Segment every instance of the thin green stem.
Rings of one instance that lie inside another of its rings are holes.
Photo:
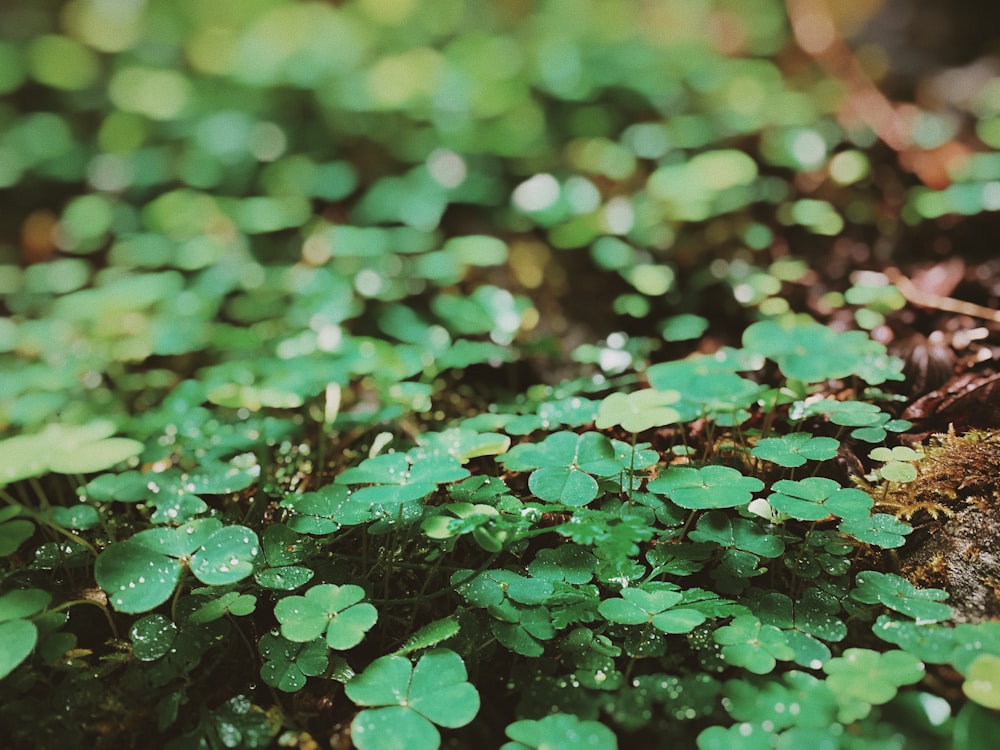
[[[627,480],[628,484],[628,500],[630,504],[633,499],[633,483],[637,439],[637,432],[632,432],[630,462]]]
[[[0,498],[9,505],[20,509],[20,514],[29,518],[45,528],[62,536],[71,541],[84,547],[92,556],[97,557],[98,551],[90,542],[53,522],[42,513],[24,505],[16,500],[10,495],[4,491],[0,490]]]
[[[116,625],[110,612],[106,606],[100,602],[90,599],[76,599],[64,602],[48,610],[50,612],[58,612],[79,604],[88,604],[98,607],[104,615],[108,623],[113,636],[116,641],[120,638]]]
[[[455,591],[459,588],[469,583],[478,577],[492,565],[500,555],[500,552],[492,554],[474,571],[468,576],[443,589],[427,594],[413,597],[390,599],[375,599],[369,600],[374,604],[386,606],[409,604],[426,601],[444,596]]]
[[[678,542],[682,542],[695,518],[698,514],[698,510],[691,510],[681,530],[680,534],[678,538]]]

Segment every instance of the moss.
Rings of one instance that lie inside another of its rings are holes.
[[[925,455],[917,464],[918,478],[910,483],[886,482],[871,488],[879,510],[893,513],[915,525],[915,531],[897,556],[898,572],[920,586],[943,588],[948,591],[957,620],[973,622],[1000,617],[1000,446],[1000,431],[973,431],[959,436],[953,431],[931,437],[925,448]]]

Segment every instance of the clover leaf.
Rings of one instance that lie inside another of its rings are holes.
[[[240,593],[239,591],[230,591],[219,596],[214,596],[195,610],[189,616],[189,621],[197,623],[203,623],[217,620],[227,615],[240,616],[245,616],[250,614],[256,609],[257,597],[253,595]]]
[[[294,692],[303,688],[309,676],[317,676],[324,673],[329,665],[329,652],[325,640],[321,638],[302,643],[292,641],[270,633],[264,633],[258,644],[258,648],[264,660],[260,669],[261,676],[265,683],[285,692]]]
[[[770,750],[777,747],[777,737],[773,729],[766,729],[758,723],[743,722],[729,727],[713,726],[708,727],[699,734],[696,741],[698,750]]]
[[[816,437],[806,432],[799,432],[777,437],[759,439],[750,452],[753,456],[769,461],[783,467],[797,467],[805,464],[807,460],[826,460],[836,456],[840,441],[827,437]]]
[[[919,681],[924,676],[924,664],[915,656],[899,649],[882,653],[864,648],[850,648],[845,650],[842,656],[831,659],[822,667],[827,676],[827,683],[837,697],[841,707],[840,718],[845,723],[864,717],[868,712],[870,706],[888,703],[897,693],[899,687]]]
[[[288,527],[296,532],[315,535],[325,535],[337,530],[343,525],[349,526],[363,524],[373,519],[375,515],[373,504],[365,502],[357,502],[352,492],[343,485],[329,484],[312,491],[300,494],[289,494],[280,502],[281,507],[289,510]]]
[[[225,462],[212,459],[202,460],[195,470],[168,469],[162,472],[149,472],[129,471],[98,476],[83,488],[82,494],[89,501],[144,502],[155,510],[151,518],[154,523],[166,524],[187,522],[209,509],[201,495],[219,495],[237,492],[250,486],[260,474],[255,457],[245,454]]]
[[[731,518],[724,513],[713,511],[699,518],[696,527],[689,536],[693,542],[714,542],[725,548],[736,549],[766,558],[775,558],[783,554],[785,546],[781,538],[768,532],[757,523],[743,518]]]
[[[346,695],[359,706],[370,707],[358,713],[351,725],[351,738],[360,750],[382,750],[386,748],[406,747],[415,750],[436,750],[440,744],[440,735],[435,725],[451,728],[461,727],[471,722],[479,711],[480,697],[475,687],[467,681],[467,674],[463,660],[457,653],[447,649],[434,649],[425,653],[414,666],[407,658],[391,655],[378,658],[361,673],[345,684]]]
[[[818,669],[830,656],[830,649],[818,639],[826,641],[840,641],[847,635],[847,629],[839,615],[841,604],[834,598],[825,596],[817,587],[811,587],[796,601],[779,592],[770,592],[759,597],[752,605],[753,613],[765,623],[780,628],[785,632],[789,644],[795,652],[794,662],[802,666]]]
[[[509,449],[511,441],[508,436],[495,433],[481,433],[468,428],[452,428],[439,433],[425,433],[419,437],[420,452],[415,452],[414,456],[447,454],[463,464],[476,457],[498,455],[504,453]]]
[[[822,477],[808,477],[801,480],[779,480],[771,487],[776,491],[767,497],[767,501],[773,509],[789,517],[807,521],[821,520],[831,515],[846,519],[868,519],[873,502],[869,496],[860,490],[853,488],[843,488],[834,480]]]
[[[776,362],[786,378],[812,383],[848,377],[857,373],[871,357],[885,356],[885,347],[869,338],[865,332],[859,331],[838,332],[827,326],[819,324],[806,315],[788,317],[778,320],[764,320],[753,324],[744,331],[742,341],[744,348],[761,354]],[[877,385],[885,379],[872,374],[876,381],[871,385]]]
[[[869,452],[869,457],[883,463],[878,472],[886,481],[904,483],[914,481],[918,475],[917,468],[910,462],[919,460],[924,454],[907,446],[895,446],[891,448],[880,446]]]
[[[299,534],[287,525],[279,523],[271,523],[265,530],[262,536],[262,547],[267,567],[256,571],[254,575],[255,581],[262,587],[279,590],[292,590],[308,582],[315,574],[311,568],[294,564],[306,560],[319,551],[319,542],[314,537]]]
[[[105,470],[137,455],[143,450],[144,444],[132,438],[112,437],[117,428],[111,421],[99,420],[83,425],[50,424],[38,433],[16,436],[0,441],[0,487],[22,479],[39,476],[51,472],[67,474],[84,474]]]
[[[550,435],[540,443],[523,443],[514,447],[499,459],[509,470],[520,471],[533,470],[529,476],[529,489],[541,500],[577,507],[586,505],[598,496],[598,483],[594,476],[610,476],[622,472],[622,465],[616,458],[616,450],[608,437],[595,432],[576,433],[562,431]]]
[[[912,531],[913,527],[887,514],[874,514],[865,518],[852,518],[843,520],[838,526],[839,531],[854,537],[860,541],[884,548],[896,548],[902,546],[905,542],[905,536]]]
[[[5,557],[13,553],[34,534],[35,526],[31,521],[17,517],[22,511],[18,506],[9,506],[0,510],[0,557]]]
[[[639,551],[639,543],[650,540],[656,532],[645,517],[630,514],[613,517],[602,511],[585,509],[575,511],[572,519],[556,527],[555,531],[579,544],[594,547],[599,551],[601,558],[609,560],[619,560],[635,556]]]
[[[149,614],[136,621],[129,630],[129,634],[132,641],[132,654],[141,661],[153,661],[167,654],[173,645],[178,633],[177,625],[165,616],[158,614]]]
[[[900,620],[884,614],[878,617],[872,628],[873,633],[880,638],[899,647],[904,650],[915,655],[924,662],[942,664],[950,661],[958,642],[956,637],[960,631],[956,628],[915,622],[911,620]]]
[[[671,390],[644,389],[627,394],[618,392],[610,394],[601,402],[595,426],[602,430],[615,425],[619,425],[629,432],[636,433],[655,427],[670,424],[679,420],[680,414],[670,406],[678,401],[682,395],[677,391]]]
[[[149,611],[166,601],[174,591],[184,568],[188,567],[197,579],[209,585],[221,585],[238,582],[252,574],[260,548],[255,532],[243,526],[223,526],[221,521],[213,518],[194,521],[177,528],[160,527],[139,532],[126,540],[110,545],[98,557],[95,563],[95,575],[98,585],[108,593],[110,602],[119,612],[134,613]]]
[[[597,610],[611,622],[631,625],[650,624],[656,629],[666,633],[688,633],[707,619],[705,615],[697,610],[685,608],[673,608],[683,600],[683,594],[675,590],[650,585],[646,588],[624,588],[619,597],[602,600]]]
[[[327,644],[333,649],[344,650],[352,648],[362,641],[366,633],[377,621],[378,613],[374,606],[364,600],[366,593],[362,587],[352,585],[317,584],[306,591],[304,596],[294,595],[285,597],[277,602],[274,608],[275,616],[281,624],[281,634],[289,640],[296,642],[308,642],[325,635]]]
[[[825,398],[799,408],[792,408],[798,418],[821,415],[826,415],[832,423],[843,426],[856,427],[850,434],[853,438],[872,443],[879,442],[885,439],[887,431],[900,432],[910,428],[910,423],[904,420],[894,420],[876,404],[862,401]]]
[[[963,674],[967,672],[972,662],[982,653],[991,653],[996,656],[1000,656],[1000,620],[986,620],[978,623],[963,623],[954,628],[954,634],[956,646],[951,655],[950,660],[955,669]]]
[[[736,374],[735,369],[743,369],[743,364],[735,362],[725,362],[713,356],[702,355],[680,360],[651,365],[646,371],[647,378],[654,388],[662,391],[675,390],[681,394],[681,398],[673,407],[680,413],[680,421],[689,421],[706,414],[731,414],[749,408],[765,387]]]
[[[39,635],[38,627],[29,618],[43,611],[51,600],[51,594],[40,589],[21,589],[7,592],[0,597],[0,643],[4,644],[0,650],[0,679],[6,677],[32,653],[38,641]]]
[[[699,468],[671,466],[657,478],[648,483],[647,489],[653,493],[665,495],[678,506],[688,509],[730,508],[750,503],[752,493],[762,490],[765,484],[757,478],[744,476],[736,469],[726,466],[711,465]]]
[[[421,524],[421,529],[429,538],[441,540],[453,538],[470,532],[475,540],[481,547],[491,552],[498,552],[503,549],[503,544],[509,534],[498,521],[500,515],[498,510],[491,505],[464,503],[449,503],[435,508],[436,514],[425,516]]]
[[[399,505],[420,499],[434,492],[440,484],[456,481],[469,476],[470,472],[459,464],[458,460],[447,454],[421,454],[419,448],[409,453],[389,453],[366,459],[356,467],[345,470],[335,480],[337,484],[363,484],[367,486],[352,491],[352,502],[358,505],[379,504],[386,507],[392,516]]]
[[[962,686],[964,694],[974,702],[989,709],[1000,710],[1000,656],[992,654],[981,654],[973,660],[965,674],[965,680]]]
[[[169,750],[178,750],[178,748],[208,748],[219,745],[234,748],[244,748],[248,750],[264,749],[273,746],[273,742],[280,729],[280,724],[270,713],[253,704],[249,698],[243,695],[237,695],[216,708],[202,713],[200,722],[192,732],[183,734],[176,740],[166,745]]]
[[[595,635],[593,631],[585,627],[577,627],[566,635],[560,643],[560,650],[566,655],[568,663],[574,667],[573,676],[583,686],[591,689],[612,691],[621,689],[625,682],[623,673],[616,669],[615,658],[621,655],[622,651],[609,637],[602,635]]]
[[[795,726],[827,729],[836,720],[837,706],[836,698],[826,683],[811,674],[796,670],[791,670],[781,675],[780,680],[755,678],[747,680],[728,680],[724,686],[724,695],[728,702],[727,711],[736,721],[755,722],[780,730]]]
[[[616,736],[609,728],[597,721],[584,720],[572,714],[559,713],[550,715],[538,720],[520,720],[509,724],[506,729],[506,734],[512,741],[501,746],[500,750],[583,750],[590,748],[597,750],[617,750],[618,744]]]
[[[571,543],[566,543],[553,548],[539,550],[533,561],[527,566],[532,577],[553,581],[557,580],[579,585],[589,583],[593,578],[598,561],[592,552],[585,547]]]
[[[882,604],[893,610],[911,617],[919,623],[932,623],[950,618],[952,614],[951,607],[941,602],[949,596],[946,591],[931,588],[925,589],[919,588],[906,579],[894,574],[885,574],[875,571],[862,571],[856,575],[856,587],[850,592],[853,599],[866,604]]]
[[[713,636],[715,641],[722,646],[721,655],[726,662],[735,666],[740,666],[756,674],[767,674],[775,668],[777,660],[787,661],[795,658],[795,652],[789,644],[787,636],[780,628],[763,624],[760,619],[752,615],[741,615],[734,618],[731,623],[716,630]]]

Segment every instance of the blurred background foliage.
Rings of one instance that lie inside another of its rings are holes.
[[[907,3],[750,0],[433,0],[358,0],[340,3],[279,0],[33,0],[0,7],[0,294],[0,352],[11,354],[0,371],[0,430],[37,426],[58,412],[70,420],[97,411],[122,415],[149,407],[187,375],[227,384],[226,405],[293,407],[332,381],[425,379],[444,369],[530,357],[544,361],[535,378],[557,382],[567,355],[606,373],[643,365],[650,352],[670,342],[732,337],[752,313],[779,314],[804,296],[814,311],[831,311],[854,269],[897,260],[901,244],[914,257],[948,254],[957,220],[1000,209],[1000,89],[981,37],[958,60],[933,47],[900,44],[899,18],[928,23],[928,4],[918,15]],[[882,82],[903,97],[885,125],[866,85]]]

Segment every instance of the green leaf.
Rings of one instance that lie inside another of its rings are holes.
[[[164,616],[157,614],[151,614],[137,620],[130,629],[129,634],[133,642],[132,651],[136,658],[142,661],[152,661],[158,659],[168,653],[176,638],[178,630],[177,625]]]
[[[770,625],[765,625],[757,618],[751,615],[739,615],[730,624],[715,631],[713,639],[723,647],[721,653],[724,660],[735,666],[740,666],[756,674],[767,674],[775,668],[777,660],[787,661],[795,658],[795,652],[788,643],[787,635],[780,629]]]
[[[540,549],[533,561],[527,566],[532,577],[554,581],[558,580],[577,585],[589,583],[593,579],[598,560],[592,552],[585,547],[571,543],[566,543],[554,548]]]
[[[38,433],[12,437],[0,442],[0,486],[22,479],[42,475],[50,471],[68,474],[82,474],[105,470],[139,454],[144,448],[144,444],[134,439],[110,437],[115,431],[114,423],[101,420],[82,425],[50,424]]]
[[[576,507],[584,506],[596,498],[598,491],[598,483],[593,477],[577,469],[558,467],[543,467],[529,474],[529,488],[540,500]]]
[[[678,506],[688,509],[730,508],[749,503],[753,493],[763,489],[765,483],[754,477],[747,477],[734,468],[717,465],[709,465],[700,469],[674,466],[670,467],[656,479],[648,483],[647,489],[653,493],[665,495]]]
[[[834,480],[822,477],[810,477],[800,480],[778,480],[772,487],[776,491],[767,497],[767,501],[773,509],[790,517],[807,521],[818,521],[832,515],[845,519],[857,520],[868,519],[873,502],[869,496],[860,490],[853,488],[843,488]]]
[[[697,750],[771,750],[777,746],[777,739],[773,730],[764,728],[758,724],[745,722],[726,728],[719,726],[711,726],[703,730],[697,737]]]
[[[697,542],[714,542],[726,548],[734,548],[767,558],[781,557],[786,547],[780,537],[770,533],[758,523],[744,518],[731,518],[724,513],[714,511],[700,517],[695,528],[689,535],[691,540]]]
[[[351,737],[358,750],[437,750],[440,746],[440,734],[431,722],[412,710],[397,705],[360,711],[351,724]]]
[[[950,618],[952,614],[952,609],[941,601],[948,597],[948,592],[938,589],[920,589],[907,580],[895,574],[885,574],[875,571],[862,571],[856,575],[856,587],[851,592],[851,597],[860,602],[868,604],[882,604],[891,609],[911,617],[919,623],[931,623]]]
[[[266,632],[261,638],[258,644],[258,648],[264,660],[260,672],[265,683],[286,692],[294,692],[303,688],[309,676],[317,676],[324,673],[329,665],[328,649],[324,639],[318,639],[304,643],[296,643]]]
[[[966,672],[962,690],[969,699],[980,705],[993,710],[1000,710],[1000,656],[992,654],[982,654],[974,659]]]
[[[956,636],[959,629],[938,625],[917,623],[909,620],[898,620],[886,615],[879,615],[872,629],[876,636],[899,647],[903,650],[913,654],[925,662],[941,664],[950,662],[958,642]]]
[[[805,464],[807,460],[827,460],[836,456],[840,441],[826,437],[813,437],[810,433],[799,432],[783,436],[759,439],[751,450],[751,455],[785,467],[797,467]]]
[[[294,642],[308,642],[325,635],[329,646],[340,651],[352,648],[362,641],[365,634],[377,621],[378,613],[374,606],[363,601],[366,595],[363,588],[353,585],[338,586],[331,584],[319,584],[307,590],[304,596],[288,596],[278,601],[274,609],[275,616],[281,624],[282,636]]]
[[[0,642],[3,646],[0,650],[0,679],[5,678],[30,655],[34,649],[38,639],[38,630],[34,623],[21,619],[12,619],[0,623]]]
[[[151,610],[168,600],[173,593],[184,567],[177,558],[165,555],[138,542],[134,538],[108,546],[98,557],[95,564],[95,577],[98,584],[107,594],[112,605],[118,611],[128,613],[139,613]]]
[[[647,368],[646,374],[651,386],[662,391],[674,390],[682,395],[674,408],[679,412],[681,421],[688,421],[707,414],[732,414],[749,407],[766,387],[737,375],[735,371],[744,368],[744,363],[726,362],[712,356],[701,355],[675,361],[654,364]]]
[[[358,705],[376,707],[360,712],[352,724],[352,736],[359,748],[417,747],[432,750],[438,747],[439,735],[432,722],[450,728],[463,726],[472,721],[479,709],[480,701],[478,691],[468,682],[464,662],[456,653],[446,649],[434,649],[423,655],[414,667],[408,659],[398,656],[387,656],[377,659],[362,673],[346,683],[345,690],[348,697]],[[364,739],[359,741],[356,733],[359,728]]]
[[[53,595],[41,589],[15,589],[0,596],[0,623],[30,617],[43,611],[51,601]]]
[[[252,575],[260,550],[259,541],[255,532],[245,526],[226,526],[213,534],[195,555],[190,564],[190,570],[200,582],[210,585],[223,585],[240,581]]]
[[[679,420],[681,414],[669,406],[680,400],[681,393],[672,390],[664,391],[653,389],[645,389],[626,394],[618,392],[610,394],[601,402],[595,426],[603,430],[615,425],[621,425],[627,432],[637,433],[655,427],[674,423]]]
[[[838,400],[831,397],[808,403],[802,411],[801,416],[806,417],[825,415],[835,424],[843,426],[858,427],[869,427],[879,424],[884,415],[877,404],[853,400]]]
[[[78,504],[71,507],[55,506],[50,509],[52,522],[56,525],[66,529],[77,530],[81,531],[90,529],[100,524],[100,518],[97,509],[90,505]]]
[[[291,510],[292,514],[288,521],[288,529],[304,534],[325,535],[338,530],[341,525],[355,525],[367,522],[374,517],[371,506],[367,504],[354,504],[350,497],[349,489],[341,485],[329,484],[315,491],[298,495],[290,494],[285,496],[280,505]]]
[[[905,542],[905,536],[913,530],[911,526],[887,514],[875,514],[866,518],[852,518],[843,520],[838,526],[839,531],[853,536],[860,541],[887,549],[901,547]]]
[[[314,577],[315,571],[308,567],[291,565],[265,569],[255,573],[254,579],[261,587],[277,590],[291,591],[305,584]]]
[[[503,745],[500,750],[584,750],[589,747],[595,750],[617,750],[618,744],[616,736],[609,728],[597,721],[583,720],[576,716],[562,713],[550,715],[538,720],[520,720],[509,724],[506,729],[506,734],[513,741]]]
[[[35,526],[30,520],[14,518],[10,520],[3,520],[0,524],[0,557],[5,557],[11,555],[26,541],[34,534]],[[8,511],[12,510],[16,512],[18,508],[7,508]],[[6,518],[12,518],[9,514]]]
[[[763,723],[778,730],[798,726],[827,729],[836,721],[837,707],[836,699],[827,684],[811,674],[792,669],[780,676],[780,681],[772,678],[762,679],[757,678],[728,680],[724,687],[724,695],[729,703],[727,710],[732,717],[742,722]]]
[[[452,457],[464,464],[473,458],[503,454],[509,449],[511,442],[510,437],[497,433],[481,433],[468,428],[452,428],[439,433],[423,433],[418,441],[422,451],[414,454],[418,461],[421,454],[436,455],[444,454]]]
[[[872,705],[880,705],[888,702],[895,696],[900,686],[915,683],[924,676],[923,663],[914,655],[898,650],[881,653],[863,648],[850,648],[845,650],[842,656],[830,660],[822,668],[828,674],[827,682],[842,706],[849,706],[850,698]]]
[[[779,320],[765,320],[752,324],[743,333],[743,348],[762,354],[775,361],[787,378],[813,383],[863,374],[875,378],[869,383],[876,386],[887,379],[900,379],[898,372],[887,367],[883,373],[868,366],[872,358],[885,357],[886,351],[883,345],[870,339],[864,331],[838,332],[803,315],[786,317]]]
[[[436,724],[442,726],[452,728],[462,727],[471,722],[479,711],[480,703],[479,694],[473,685],[466,680],[468,676],[462,658],[452,650],[438,648],[427,652],[417,661],[409,686],[408,698],[410,707]]]
[[[606,599],[598,605],[598,611],[610,621],[628,625],[640,625],[644,623],[652,623],[653,627],[665,633],[689,633],[708,619],[699,610],[673,607],[682,601],[684,595],[677,591],[648,584],[645,588],[630,588],[622,589],[620,598]]]
[[[202,623],[215,621],[229,614],[236,616],[245,616],[253,612],[256,607],[256,595],[243,594],[238,591],[230,591],[206,602],[192,612],[188,618],[190,622]]]
[[[955,722],[953,735],[954,739],[953,750],[993,750],[996,743],[996,737],[1000,735],[1000,715],[995,711],[987,709],[973,702],[969,702],[959,711]]]
[[[449,616],[428,623],[407,638],[404,642],[392,655],[404,656],[415,651],[434,646],[458,634],[460,630],[459,623],[455,616]]]
[[[595,499],[598,493],[598,484],[594,476],[602,477],[619,474],[623,469],[613,444],[606,436],[593,432],[579,434],[564,431],[551,434],[540,443],[523,443],[514,447],[498,460],[512,471],[526,471],[534,469],[529,477],[529,487],[536,496],[545,501],[580,507]]]

